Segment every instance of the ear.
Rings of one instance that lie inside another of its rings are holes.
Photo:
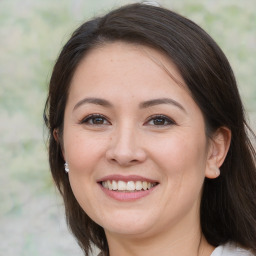
[[[226,127],[220,127],[209,140],[208,152],[206,169],[205,174],[206,177],[212,179],[217,178],[220,174],[220,169],[219,169],[223,163],[225,159],[230,146],[231,138],[231,130]]]
[[[59,133],[58,129],[54,129],[53,134],[53,136],[56,142],[60,145],[62,153],[64,160],[65,162],[65,153],[63,147],[62,141],[60,137],[58,136],[60,136]]]
[[[58,129],[54,129],[53,132],[53,136],[56,142],[58,143],[59,141],[59,137],[58,139],[59,134],[58,133]]]

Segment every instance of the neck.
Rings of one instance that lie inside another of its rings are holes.
[[[199,229],[188,229],[185,234],[174,237],[169,236],[171,235],[163,234],[160,238],[159,236],[139,238],[139,240],[137,235],[136,238],[125,236],[120,236],[120,234],[116,237],[113,235],[108,233],[107,235],[109,247],[110,256],[120,256],[118,255],[127,256],[153,256],[157,255],[166,256],[210,256],[214,248],[206,240]]]

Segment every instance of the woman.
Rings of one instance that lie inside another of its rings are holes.
[[[102,17],[88,21],[78,28],[63,48],[53,70],[44,117],[50,133],[49,142],[49,158],[52,175],[65,203],[67,223],[85,254],[89,255],[92,245],[96,245],[101,251],[101,255],[201,255],[207,256],[256,255],[256,181],[255,152],[247,135],[248,128],[244,116],[243,108],[231,68],[224,54],[209,35],[191,21],[171,11],[158,7],[141,4],[132,4],[113,11]]]

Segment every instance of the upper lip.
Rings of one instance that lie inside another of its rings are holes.
[[[105,176],[102,178],[97,180],[97,182],[101,182],[110,180],[111,182],[112,180],[119,181],[119,180],[122,181],[126,182],[131,181],[146,181],[152,183],[160,183],[156,180],[150,179],[142,176],[136,175],[131,175],[123,176],[125,175],[114,174],[116,175],[111,175]]]

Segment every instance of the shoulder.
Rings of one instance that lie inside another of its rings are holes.
[[[212,256],[256,256],[253,253],[248,250],[244,249],[240,247],[234,243],[226,243],[226,244],[219,246],[215,249],[211,255]]]

